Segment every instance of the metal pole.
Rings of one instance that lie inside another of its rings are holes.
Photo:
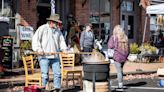
[[[101,14],[100,11],[101,13],[100,9],[101,7],[100,6],[101,5],[100,2],[101,4],[100,0],[99,0],[99,39],[101,39],[101,24],[100,17],[101,19]]]
[[[4,10],[4,0],[2,0],[2,8],[1,6],[2,10],[1,13],[3,16]]]
[[[113,6],[112,8],[113,4],[113,0],[110,0],[110,33],[109,31],[111,37],[111,33],[113,29],[113,20],[112,22],[113,12],[112,10]]]
[[[143,44],[145,40],[146,28],[147,24],[147,20],[148,16],[146,15],[145,23],[144,28],[144,30],[142,42]]]
[[[96,90],[96,86],[95,88],[96,85],[95,83],[96,81],[96,73],[97,72],[93,71],[92,79],[93,83],[93,92],[97,91]]]

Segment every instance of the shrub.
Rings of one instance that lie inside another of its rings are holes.
[[[138,46],[139,48],[138,44],[134,43],[131,43],[130,46],[130,53],[133,54],[138,54],[139,53]]]
[[[21,41],[20,44],[20,51],[21,55],[23,55],[25,50],[31,50],[31,41],[27,40],[25,41]]]
[[[156,54],[157,50],[157,48],[153,46],[152,47],[149,43],[146,43],[142,44],[139,48],[139,52],[140,50],[142,54]]]

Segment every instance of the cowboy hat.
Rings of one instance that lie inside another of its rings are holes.
[[[52,14],[54,15],[50,15],[50,17],[46,19],[49,21],[54,21],[60,23],[62,23],[62,21],[58,19],[60,18],[59,15],[60,14]]]

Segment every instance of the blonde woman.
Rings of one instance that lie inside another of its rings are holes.
[[[113,58],[115,62],[115,66],[117,70],[118,86],[118,88],[122,89],[123,87],[123,66],[125,62],[127,59],[129,52],[128,38],[125,33],[121,26],[119,25],[117,25],[114,27],[113,34],[110,38],[108,42],[108,48],[113,49],[114,49],[114,53]]]

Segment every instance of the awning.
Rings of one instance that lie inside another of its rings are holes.
[[[164,0],[150,0],[150,5],[154,5],[164,3]]]
[[[149,14],[164,14],[164,3],[161,4],[148,6],[146,9],[146,13]]]
[[[164,14],[164,3],[160,4],[147,6],[146,11],[147,14]],[[144,32],[142,42],[144,42],[145,38],[146,31],[147,19],[148,16],[146,16],[145,21]],[[164,1],[164,0],[155,0],[158,1]]]

